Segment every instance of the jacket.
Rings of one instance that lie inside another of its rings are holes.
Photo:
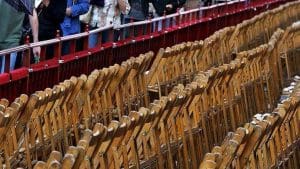
[[[186,0],[152,0],[152,3],[156,11],[156,12],[159,16],[163,16],[164,14],[165,11],[167,15],[170,14],[176,13],[178,8],[180,8],[185,4]],[[167,10],[166,7],[167,4],[172,4],[173,8],[171,10]]]
[[[105,0],[90,0],[90,4],[93,5],[95,5],[99,7],[104,7],[105,4]]]
[[[125,16],[125,18],[127,18],[131,19],[131,18],[135,20],[143,20],[147,19],[147,18],[149,15],[149,4],[148,0],[129,0],[129,1],[131,8],[131,9],[128,15]]]
[[[60,23],[63,35],[63,36],[70,35],[78,33],[80,33],[80,23],[79,16],[89,11],[89,1],[87,0],[67,0],[67,7],[70,7],[72,12],[71,11],[71,16],[65,16],[64,20],[61,24]]]
[[[124,15],[128,14],[130,10],[130,6],[128,0],[123,0],[125,3],[126,8],[125,11],[122,12],[118,7],[118,0],[105,0],[105,4],[104,7],[99,7],[94,5],[93,7],[90,24],[91,27],[102,27],[112,25],[120,25],[121,23],[121,13]]]
[[[39,21],[39,40],[47,40],[53,38],[55,38],[57,29],[58,30],[60,30],[60,23],[63,22],[67,5],[67,0],[50,0],[50,2],[48,6],[47,7],[43,6],[43,4],[39,6],[37,10]]]
[[[0,50],[2,50],[18,46],[21,38],[22,22],[24,18],[24,13],[20,12],[18,12],[14,9],[7,3],[3,0],[0,0],[0,13],[1,17],[0,22],[1,27],[0,28]]]

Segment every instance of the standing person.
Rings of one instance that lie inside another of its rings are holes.
[[[22,31],[22,35],[20,41],[20,45],[27,43],[27,36],[29,36],[29,42],[34,42],[34,43],[39,41],[38,34],[38,27],[39,23],[38,22],[38,18],[37,13],[35,7],[33,10],[33,15],[30,15],[26,14],[24,19],[23,22]],[[38,47],[32,51],[30,56],[31,58],[31,63],[34,63],[38,61],[40,56],[40,47]],[[18,52],[16,62],[15,68],[17,68],[22,67],[22,63],[23,57],[24,52]]]
[[[156,13],[156,15],[160,17],[164,15],[165,14],[167,15],[172,14],[177,12],[177,9],[182,8],[186,1],[187,0],[151,0],[152,3],[155,9]],[[161,20],[158,24],[158,31],[162,30],[162,22]],[[172,24],[171,23],[170,19],[167,19],[166,22],[166,27],[168,27]],[[174,19],[172,23],[176,22],[175,21]],[[155,24],[154,27],[156,27]]]
[[[104,18],[103,9],[105,4],[105,0],[91,0],[90,3],[92,5],[91,9],[92,9],[91,13],[91,17],[89,22],[89,26],[90,30],[92,30],[96,29],[100,27],[104,27],[106,23],[106,18]],[[98,42],[98,34],[96,33],[94,34],[90,34],[89,37],[89,48],[91,48],[95,47]],[[107,38],[107,32],[105,31],[103,32],[102,33],[102,42],[105,42]]]
[[[149,13],[149,0],[129,0],[129,5],[130,3],[131,8],[128,14],[124,16],[124,22],[125,24],[129,23],[133,21],[133,22],[142,21],[148,19]],[[128,37],[129,35],[129,30],[125,30],[126,34],[125,36]],[[134,32],[135,35],[137,31],[135,30],[134,30],[135,34]]]
[[[187,0],[151,0],[154,7],[158,15],[159,16],[163,16],[165,12],[168,16],[168,14],[172,14],[177,12],[177,9],[182,8],[186,1]]]
[[[124,15],[128,14],[130,10],[130,6],[128,0],[105,0],[104,6],[103,7],[95,8],[93,9],[92,18],[90,24],[94,29],[96,28],[103,27],[111,25],[117,26],[121,24],[121,14],[125,14]],[[91,34],[89,38],[89,47],[91,48],[96,46],[98,37],[98,34]],[[105,42],[108,40],[108,33],[109,32],[105,31],[103,33],[103,37],[102,41]],[[117,32],[115,32],[114,37],[115,42],[119,37]]]
[[[37,10],[39,21],[39,39],[42,40],[47,40],[55,38],[57,33],[57,30],[61,30],[60,25],[63,21],[66,14],[67,4],[67,0],[42,0],[41,4],[39,4]],[[48,45],[46,49],[46,59],[50,59],[54,57],[54,46],[52,45]]]
[[[80,24],[79,16],[88,12],[89,8],[89,0],[67,0],[66,17],[65,15],[64,21],[60,24],[61,26],[63,36],[71,35],[76,34],[81,32],[80,27],[81,27]],[[70,42],[64,42],[62,48],[62,53],[63,55],[69,53]]]
[[[131,8],[130,4],[129,4],[128,0],[107,0],[106,2],[105,0],[105,5],[103,9],[104,18],[106,18],[106,26],[111,25],[111,24],[115,26],[121,25],[121,15],[127,15],[129,12]],[[114,35],[114,41],[117,41],[119,37],[119,32],[115,30]]]
[[[209,6],[213,4],[212,1],[213,0],[204,0],[204,6]]]
[[[23,12],[15,10],[15,9],[3,0],[0,0],[0,13],[1,17],[0,22],[1,27],[0,28],[0,50],[11,48],[18,46],[22,38],[22,26],[25,15]],[[34,39],[35,42],[39,41],[38,40],[38,26],[36,10],[32,9],[32,16],[29,16],[32,32]],[[15,53],[11,53],[10,58],[10,70],[13,70],[15,66],[17,54],[15,51]],[[2,74],[4,72],[5,64],[5,58],[4,56],[0,56],[0,70]],[[40,51],[40,47],[33,48],[33,54],[39,55]]]
[[[147,19],[149,15],[149,0],[129,0],[129,5],[130,3],[131,8],[128,14],[129,15],[125,15],[125,23],[130,23],[132,19],[134,22],[138,21],[142,21]]]

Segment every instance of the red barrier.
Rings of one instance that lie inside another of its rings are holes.
[[[50,60],[41,62],[38,64],[33,65],[30,70],[29,79],[29,83],[28,87],[29,89],[29,93],[32,93],[39,90],[42,90],[48,87],[51,87],[56,84],[59,83],[59,65],[58,60],[54,59]]]
[[[88,49],[88,40],[89,32],[82,33],[78,35],[73,35],[69,37],[57,38],[52,40],[31,45],[31,47],[38,46],[44,46],[48,44],[54,44],[56,47],[54,52],[56,57],[53,59],[41,62],[37,64],[29,65],[30,61],[28,55],[24,60],[24,65],[30,68],[22,68],[8,73],[0,74],[0,98],[4,97],[11,100],[23,93],[27,94],[50,87],[72,76],[78,76],[81,74],[88,74],[95,69],[106,67],[116,63],[120,63],[132,56],[137,56],[141,53],[145,53],[150,50],[157,52],[160,48],[164,48],[181,42],[198,40],[206,38],[216,31],[224,27],[234,25],[252,17],[257,14],[276,7],[283,3],[288,2],[288,0],[256,0],[252,1],[238,1],[216,5],[209,7],[189,11],[160,18],[156,18],[151,21],[147,21],[125,25],[114,30],[112,28],[108,29],[112,38],[112,31],[120,30],[121,40],[117,42],[113,43],[111,38],[110,42],[103,44],[98,44],[96,48]],[[62,42],[68,40],[71,44],[71,54],[64,56],[60,56],[60,49]],[[83,48],[85,50],[78,52],[75,51],[75,44],[80,37],[84,41]],[[124,38],[125,33],[125,28],[130,31],[130,37]],[[28,45],[21,49],[29,52]],[[163,22],[161,30],[159,28],[159,22]],[[132,32],[134,29],[138,30],[136,34]],[[168,19],[170,24],[168,27],[166,23]],[[154,22],[157,25],[154,27]]]

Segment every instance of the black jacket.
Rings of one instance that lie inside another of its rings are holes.
[[[171,14],[176,13],[178,8],[180,8],[185,4],[186,0],[152,0],[152,3],[156,11],[156,12],[159,16],[163,16],[164,14],[165,11],[166,13],[167,14]],[[173,6],[174,7],[170,10],[166,9],[166,5],[168,4],[172,4]]]
[[[128,17],[129,17],[136,20],[144,20],[148,18],[149,14],[149,0],[129,0],[129,3],[131,7],[131,9],[128,15]]]
[[[58,30],[60,30],[60,23],[63,22],[65,16],[65,12],[67,7],[67,0],[50,0],[48,7],[42,6],[40,6],[37,10],[39,21],[39,40],[46,40],[50,39],[55,38],[57,29]]]
[[[100,7],[104,7],[105,3],[105,0],[90,0],[90,4],[93,5],[99,6]]]

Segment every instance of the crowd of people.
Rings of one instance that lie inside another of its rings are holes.
[[[17,11],[4,0],[0,0],[0,12],[1,16],[0,23],[0,51],[6,49],[15,47],[21,44],[24,44],[26,37],[30,36],[30,42],[35,42],[52,39],[56,37],[58,32],[57,30],[60,30],[60,36],[65,36],[79,33],[83,30],[83,26],[88,24],[90,30],[111,25],[117,26],[124,23],[128,23],[134,21],[141,21],[149,18],[150,17],[156,17],[174,13],[186,3],[186,0],[29,0],[33,4],[32,14],[26,14],[20,11]],[[21,63],[22,58],[22,54],[15,53],[11,53],[10,60],[10,70],[12,70]],[[40,47],[34,47],[32,53],[32,62],[36,61],[39,58],[41,51]],[[94,47],[99,39],[97,34],[89,35],[89,46]],[[49,45],[46,50],[46,59],[52,58],[54,54],[53,46]],[[62,55],[69,53],[70,46],[70,42],[64,42],[62,46]],[[5,57],[0,56],[0,69],[1,73],[4,72]],[[108,41],[108,32],[102,32],[102,42]],[[115,36],[114,39],[117,40],[119,36]]]

